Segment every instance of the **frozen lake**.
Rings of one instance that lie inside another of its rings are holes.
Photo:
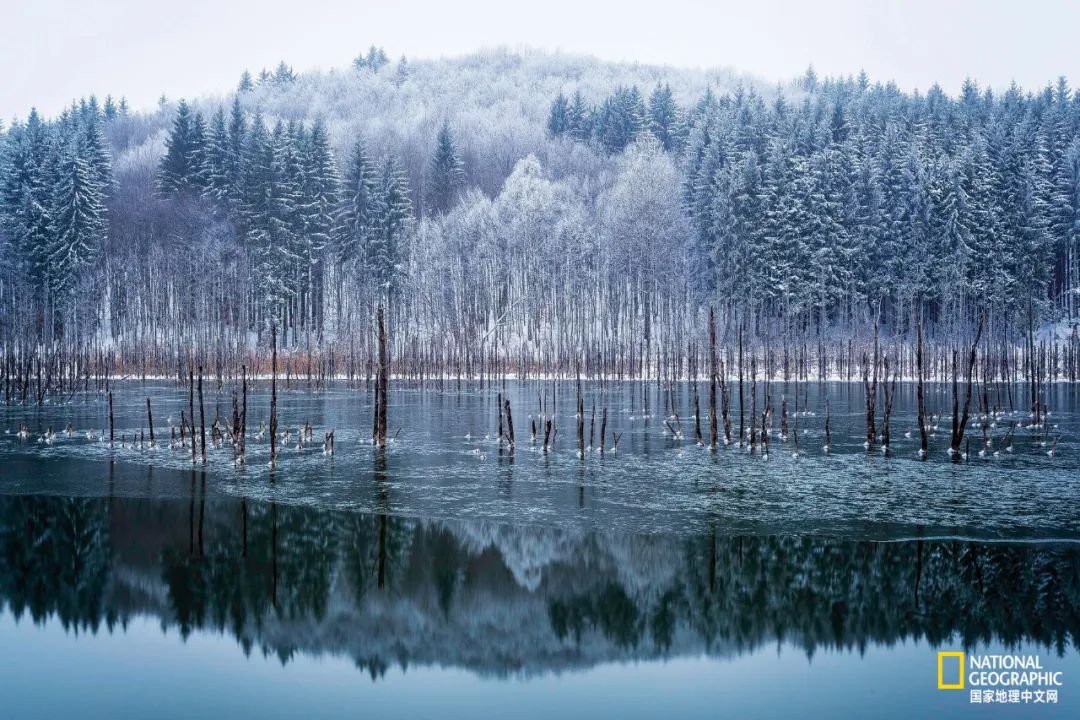
[[[530,420],[546,387],[550,412],[552,383],[511,383],[497,390],[396,387],[391,397],[389,450],[378,454],[369,442],[371,393],[341,386],[322,392],[280,390],[280,427],[294,430],[271,472],[267,439],[256,437],[270,406],[265,386],[249,395],[249,463],[236,467],[228,442],[192,468],[189,449],[169,447],[169,417],[177,425],[187,388],[129,382],[113,384],[116,445],[101,441],[108,402],[97,392],[39,406],[0,408],[0,681],[12,716],[189,717],[205,712],[278,717],[372,714],[417,717],[474,717],[495,706],[520,717],[678,716],[835,717],[840,702],[849,715],[1075,717],[1074,678],[1080,677],[1080,519],[1076,390],[1064,385],[1049,388],[1050,427],[1032,428],[1026,413],[1008,411],[985,418],[991,445],[981,458],[983,418],[975,418],[968,462],[952,462],[946,453],[949,397],[936,386],[928,403],[939,427],[928,460],[918,460],[912,387],[898,389],[891,454],[864,450],[862,385],[800,385],[799,458],[793,457],[794,416],[786,443],[779,440],[781,394],[793,412],[795,387],[773,382],[774,429],[768,458],[729,446],[713,453],[695,442],[691,390],[683,383],[673,397],[684,439],[670,437],[671,396],[651,385],[646,413],[640,383],[608,386],[609,431],[621,434],[617,452],[577,454],[574,382],[560,383],[554,408],[559,432],[549,453],[530,441]],[[936,690],[936,652],[954,650],[1033,653],[1066,678],[1057,703],[1023,707],[972,705],[968,693]],[[518,442],[513,453],[496,441],[498,390],[511,400]],[[206,421],[231,415],[231,388],[210,383]],[[145,430],[145,397],[152,397],[158,446],[131,441]],[[831,453],[822,452],[825,395],[830,403]],[[316,440],[297,449],[295,428],[311,422]],[[592,402],[600,388],[585,383],[586,439]],[[337,432],[336,455],[322,453],[323,432]],[[51,427],[59,431],[50,444],[40,437]]]

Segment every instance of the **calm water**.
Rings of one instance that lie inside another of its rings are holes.
[[[577,455],[572,383],[558,386],[555,448],[546,454],[528,438],[540,385],[509,384],[518,444],[513,454],[497,443],[496,391],[399,389],[392,396],[390,431],[397,436],[384,457],[360,441],[369,435],[371,397],[361,389],[284,392],[279,400],[282,427],[313,423],[318,441],[298,449],[294,431],[273,473],[267,465],[268,443],[255,437],[269,406],[262,387],[249,399],[249,463],[235,468],[229,447],[211,449],[209,465],[192,470],[189,451],[168,448],[168,417],[176,424],[187,393],[170,385],[115,384],[116,448],[99,440],[108,406],[96,393],[38,407],[0,408],[0,475],[0,689],[5,717],[378,716],[403,717],[690,717],[985,716],[1076,717],[1080,678],[1080,452],[1076,389],[1051,387],[1049,428],[1029,428],[1026,414],[1009,412],[986,420],[989,449],[977,418],[968,463],[950,463],[944,415],[927,461],[917,460],[911,388],[899,388],[890,456],[863,450],[862,386],[800,387],[799,458],[779,438],[778,417],[768,459],[733,448],[712,453],[694,443],[692,396],[684,384],[673,398],[685,440],[672,439],[664,424],[673,399],[650,385],[647,412],[640,385],[608,388],[609,429],[621,434],[617,453]],[[1034,653],[1065,677],[1057,705],[971,705],[967,692],[936,690],[937,650]],[[131,442],[145,426],[145,396],[152,396],[159,446]],[[231,387],[207,395],[207,419],[231,414]],[[822,452],[825,394],[831,407],[832,453]],[[324,456],[320,440],[327,429],[337,429],[337,453]],[[778,413],[781,393],[794,411],[794,386],[769,388]],[[70,423],[74,431],[39,443],[39,433]],[[930,405],[935,414],[948,408],[947,395],[934,391]],[[586,384],[586,414],[600,390]]]

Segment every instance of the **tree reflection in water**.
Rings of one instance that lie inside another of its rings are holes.
[[[256,647],[287,662],[294,652],[347,654],[376,678],[392,664],[433,664],[463,667],[482,674],[537,673],[603,662],[702,653],[730,656],[783,640],[812,653],[819,647],[861,651],[870,645],[922,639],[938,645],[956,637],[965,645],[988,641],[1038,643],[1062,654],[1080,639],[1080,549],[1073,545],[930,541],[872,542],[809,536],[632,536],[475,522],[427,521],[240,500],[206,499],[203,481],[194,476],[190,500],[87,499],[31,496],[0,498],[0,600],[18,618],[26,614],[39,623],[53,616],[73,632],[112,630],[137,613],[151,613],[185,637],[197,631],[229,632],[248,653]]]

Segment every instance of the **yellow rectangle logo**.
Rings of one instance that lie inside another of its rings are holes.
[[[963,690],[965,686],[964,679],[964,669],[965,653],[962,651],[938,651],[937,673],[938,690]],[[944,664],[945,658],[957,658],[957,666],[958,682],[954,683],[948,683],[944,682]]]

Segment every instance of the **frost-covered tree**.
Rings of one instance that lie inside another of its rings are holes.
[[[338,262],[348,266],[362,263],[367,253],[367,248],[374,235],[379,204],[379,181],[377,169],[369,157],[363,139],[358,139],[355,143],[347,162],[341,195],[342,203],[339,213],[339,230],[337,252]]]
[[[682,138],[684,133],[679,116],[679,110],[674,100],[670,85],[662,85],[658,84],[649,97],[648,114],[649,129],[660,141],[665,150],[671,152],[678,151],[681,147]]]
[[[200,114],[192,112],[186,101],[182,100],[178,104],[176,116],[166,142],[166,152],[160,163],[157,178],[157,190],[164,195],[174,193],[195,192],[201,189],[203,174],[203,158],[205,139],[205,124]]]
[[[444,121],[436,138],[436,146],[429,165],[427,176],[425,210],[432,214],[444,213],[455,203],[464,186],[465,180],[464,164],[460,156],[448,122]]]
[[[412,218],[412,209],[408,180],[393,157],[389,155],[383,163],[377,186],[377,195],[371,239],[367,246],[366,261],[374,285],[381,294],[393,296],[397,288],[405,256],[407,235]]]
[[[47,290],[56,305],[66,304],[75,298],[70,297],[82,271],[96,260],[101,250],[106,231],[104,187],[86,153],[86,147],[73,137],[59,151],[56,182],[52,192],[49,230],[51,235],[48,244],[34,249],[44,272]]]

